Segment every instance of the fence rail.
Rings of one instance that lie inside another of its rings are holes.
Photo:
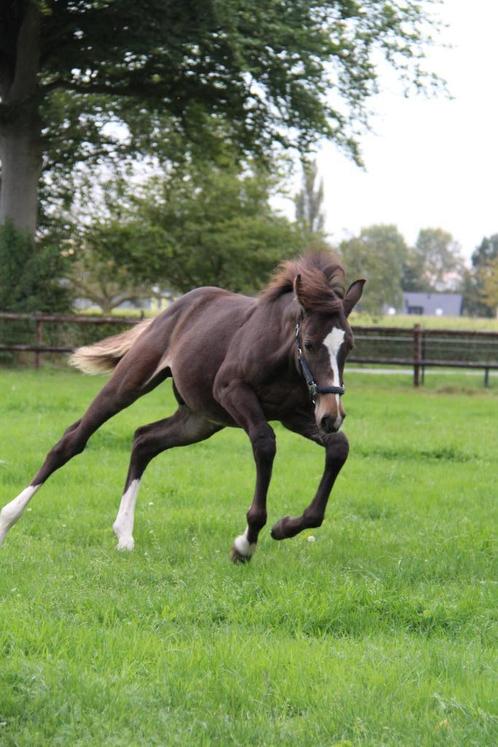
[[[357,364],[401,366],[413,368],[413,386],[423,385],[425,370],[430,367],[440,367],[478,369],[484,371],[484,385],[489,386],[489,374],[491,370],[498,370],[498,333],[494,332],[435,329],[426,329],[417,324],[412,328],[354,326],[355,348],[348,359]],[[21,314],[9,312],[0,312],[0,353],[33,353],[34,367],[40,367],[41,355],[51,353],[62,354],[71,352],[80,345],[88,344],[137,323],[142,317],[35,314]]]

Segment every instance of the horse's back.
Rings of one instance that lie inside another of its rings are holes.
[[[190,291],[172,304],[156,318],[147,331],[148,343],[163,350],[161,368],[167,367],[171,372],[175,385],[183,400],[193,409],[218,408],[212,401],[213,383],[217,373],[225,358],[233,339],[251,316],[256,306],[256,299],[214,287],[202,287]]]

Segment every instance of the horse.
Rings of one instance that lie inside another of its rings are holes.
[[[200,287],[186,293],[156,317],[140,322],[129,330],[76,350],[69,361],[85,373],[114,372],[80,419],[70,426],[48,454],[31,483],[0,512],[0,543],[39,489],[52,473],[83,451],[91,435],[107,420],[170,377],[178,406],[173,415],[138,428],[134,435],[128,472],[113,529],[118,541],[117,550],[132,550],[135,505],[141,479],[150,461],[166,449],[200,442],[226,427],[242,428],[251,441],[256,471],[256,485],[244,532],[235,538],[230,552],[233,562],[248,562],[256,550],[259,534],[267,520],[266,501],[277,444],[270,421],[280,421],[286,428],[323,447],[325,454],[324,470],[314,498],[301,516],[280,518],[270,531],[275,541],[293,537],[304,529],[321,526],[332,487],[349,454],[348,440],[340,429],[345,417],[343,373],[346,358],[354,343],[348,316],[361,297],[365,280],[355,280],[345,292],[345,273],[337,257],[332,252],[318,252],[283,262],[257,297],[251,297],[215,287]]]

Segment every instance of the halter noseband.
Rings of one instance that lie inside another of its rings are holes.
[[[301,336],[301,325],[299,320],[296,324],[295,335],[298,361],[300,369],[306,383],[312,403],[315,404],[317,396],[320,394],[334,394],[342,396],[345,392],[344,386],[336,386],[322,387],[317,384],[306,360],[303,354]]]

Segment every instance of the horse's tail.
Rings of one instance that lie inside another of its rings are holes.
[[[88,374],[94,374],[110,372],[114,369],[121,359],[130,349],[135,342],[151,323],[154,319],[146,319],[124,332],[116,335],[105,338],[91,345],[78,348],[69,358],[69,364]]]

